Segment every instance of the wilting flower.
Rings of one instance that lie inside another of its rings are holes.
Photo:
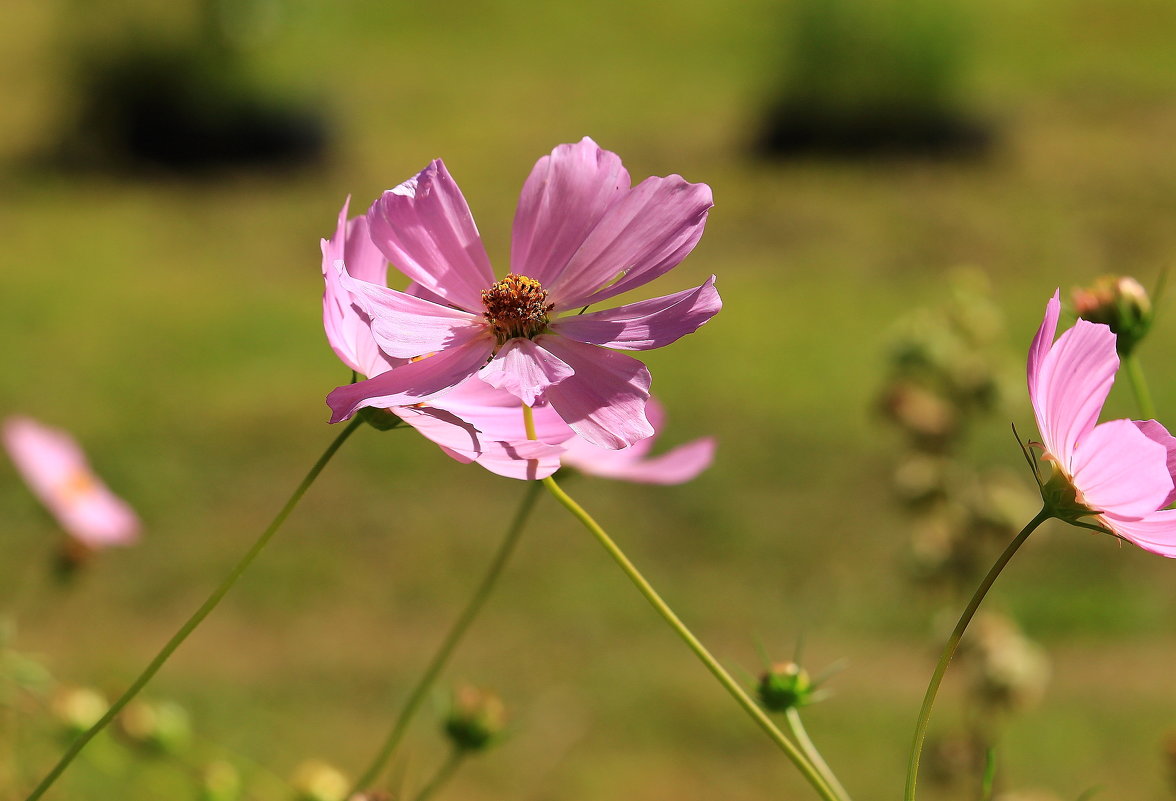
[[[337,388],[327,397],[336,423],[364,407],[390,408],[433,399],[474,376],[531,407],[545,401],[576,434],[604,448],[624,448],[653,434],[645,413],[651,377],[643,364],[617,350],[645,350],[665,346],[705,324],[722,306],[712,277],[694,289],[601,311],[574,313],[645,284],[676,266],[699,241],[712,200],[708,186],[688,183],[679,176],[650,177],[633,188],[619,157],[587,139],[561,146],[539,160],[524,185],[514,223],[510,274],[497,281],[464,197],[439,159],[415,177],[384,193],[372,206],[365,221],[375,248],[414,283],[405,293],[385,287],[380,277],[352,265],[345,252],[334,277],[367,317],[382,359],[407,361],[361,382]]]
[[[1176,499],[1173,471],[1176,466],[1176,441],[1159,422],[1122,419],[1096,424],[1119,366],[1114,335],[1107,326],[1080,319],[1054,342],[1060,308],[1059,292],[1048,302],[1044,319],[1031,345],[1027,366],[1028,388],[1046,457],[1052,466],[1052,476],[1042,484],[1043,497],[1055,517],[1080,525],[1091,525],[1132,542],[1143,549],[1176,558],[1176,510],[1164,509]],[[1082,519],[1093,516],[1090,524]]]
[[[331,239],[322,240],[322,270],[325,282],[323,302],[324,326],[329,344],[342,361],[359,374],[372,378],[409,363],[409,359],[388,357],[378,348],[367,315],[356,307],[354,297],[341,283],[336,263],[345,261],[351,274],[364,281],[383,284],[389,264],[369,237],[367,219],[363,216],[347,220],[348,206],[345,202],[340,213],[336,230]],[[509,439],[487,435],[467,420],[433,403],[388,407],[387,412],[399,418],[438,445],[449,455],[461,462],[475,461],[491,471],[508,477],[534,479],[548,476],[559,467],[560,439],[550,437],[542,442],[528,442],[522,427],[520,410],[516,403],[513,412],[519,419],[517,430],[511,430]],[[569,428],[563,439],[573,435]]]
[[[21,474],[33,492],[53,515],[65,531],[81,544],[90,548],[129,544],[138,538],[139,519],[126,503],[111,492],[93,472],[78,444],[64,431],[46,426],[26,417],[10,417],[4,421],[2,435],[4,446]]]

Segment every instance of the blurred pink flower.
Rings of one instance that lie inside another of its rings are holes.
[[[392,367],[361,382],[337,388],[327,397],[336,423],[366,406],[389,408],[434,399],[473,376],[531,406],[546,402],[575,433],[599,446],[618,450],[654,433],[645,413],[651,377],[642,363],[616,350],[647,350],[671,343],[706,323],[722,306],[712,277],[696,288],[607,310],[557,317],[604,301],[653,280],[678,264],[699,241],[712,200],[708,186],[688,183],[679,176],[652,177],[633,187],[619,157],[585,138],[578,143],[562,145],[538,161],[524,185],[514,222],[510,274],[497,282],[464,197],[440,160],[375,201],[364,224],[371,239],[336,260],[337,274],[327,277],[349,292],[355,307],[365,315],[381,357]],[[414,282],[405,293],[385,287],[382,275],[348,259],[367,259],[372,246]]]
[[[65,531],[81,544],[93,549],[133,543],[138,537],[140,526],[138,518],[128,504],[113,494],[92,471],[77,443],[64,431],[46,426],[26,417],[9,417],[3,422],[2,433],[4,447],[32,491],[53,515]]]
[[[1169,557],[1176,557],[1176,510],[1164,509],[1176,499],[1176,441],[1159,422],[1122,419],[1096,424],[1119,366],[1115,336],[1106,325],[1080,320],[1054,342],[1060,310],[1059,292],[1047,304],[1044,320],[1031,345],[1027,366],[1028,390],[1047,458],[1058,472],[1043,488],[1044,495],[1060,486],[1061,502],[1055,501],[1062,519],[1083,525],[1081,518],[1094,515],[1094,524],[1143,548]]]
[[[347,218],[348,206],[346,202],[339,215],[336,231],[330,240],[322,240],[322,270],[325,282],[323,302],[324,327],[329,344],[342,361],[357,373],[371,378],[408,363],[409,359],[388,357],[380,351],[372,334],[369,318],[355,304],[352,294],[340,282],[340,273],[334,266],[336,262],[345,261],[350,273],[359,279],[381,284],[385,281],[388,262],[370,240],[366,217]],[[387,407],[387,412],[396,416],[439,446],[450,456],[463,463],[474,461],[496,474],[523,479],[543,478],[558,469],[561,449],[551,442],[528,442],[522,427],[521,410],[516,401],[513,411],[519,421],[517,432],[511,429],[509,438],[496,438],[478,430],[472,423],[435,403]],[[573,436],[569,429],[564,438]]]

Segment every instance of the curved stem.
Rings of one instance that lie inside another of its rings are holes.
[[[785,714],[789,729],[794,739],[814,767],[822,776],[839,799],[846,801],[849,797],[847,792],[828,765],[809,736],[802,722],[798,708],[791,707],[786,710]]]
[[[463,611],[454,623],[401,710],[383,745],[371,764],[354,785],[349,797],[371,786],[378,778],[392,758],[411,721],[458,644],[486,602],[511,556],[537,499],[541,486],[536,482],[531,482],[509,528],[480,583]]]
[[[27,801],[35,801],[43,795],[87,744],[106,727],[154,676],[173,653],[218,604],[281,526],[340,446],[362,422],[357,415],[325,450],[269,525],[228,575],[199,608],[178,630],[124,693],[115,701],[101,718],[73,742],[53,768],[27,798]]]
[[[416,796],[415,801],[425,801],[430,797],[450,779],[460,765],[465,756],[465,751],[459,748],[454,748],[449,756],[426,786],[422,788]]]
[[[1131,353],[1122,359],[1123,366],[1125,367],[1141,414],[1144,419],[1155,419],[1155,409],[1141,365],[1135,354]]]
[[[1043,508],[1018,534],[1000,555],[975,592],[960,617],[946,644],[932,676],[924,698],[917,722],[909,760],[905,796],[905,801],[913,801],[920,759],[930,715],[938,690],[946,670],[967,627],[987,593],[1003,569],[1027,538],[1041,523],[1053,516],[1047,508]]]
[[[623,552],[593,518],[561,489],[551,476],[542,480],[551,494],[592,533],[647,600],[694,653],[720,684],[793,763],[809,783],[825,801],[842,801],[799,749],[775,725],[766,714],[747,694],[668,606]]]

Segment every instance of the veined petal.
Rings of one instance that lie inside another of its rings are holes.
[[[410,358],[442,350],[478,335],[489,336],[488,329],[480,318],[468,312],[442,305],[395,290],[355,279],[348,275],[346,269],[339,268],[340,286],[368,316],[372,334],[380,348],[391,357]]]
[[[715,277],[711,276],[704,284],[696,288],[650,300],[633,303],[612,309],[561,318],[552,324],[552,329],[571,339],[595,345],[628,350],[644,350],[665,346],[698,329],[721,309],[721,300],[714,286]]]
[[[575,371],[573,375],[547,388],[546,399],[567,424],[581,437],[599,446],[612,449],[627,447],[652,435],[655,431],[646,418],[645,409],[649,396],[650,376],[644,364],[626,355],[552,335],[536,337],[536,343],[556,356]]]
[[[359,409],[365,407],[385,408],[415,404],[447,390],[476,373],[493,351],[493,339],[478,336],[420,360],[408,363],[370,379],[336,388],[326,398],[333,413],[330,422],[335,423],[349,418]]]
[[[1044,319],[1031,344],[1027,362],[1027,381],[1030,398],[1035,409],[1038,407],[1035,398],[1038,391],[1037,378],[1041,364],[1052,347],[1056,334],[1057,325],[1060,314],[1060,289],[1056,289],[1054,295],[1047,303]]]
[[[702,234],[708,212],[713,204],[709,187],[704,184],[690,184],[678,175],[647,178],[609,208],[562,273],[547,289],[557,311],[596,303],[648,282],[676,266],[697,243]]]
[[[374,203],[368,213],[372,239],[393,265],[412,280],[457,306],[473,312],[481,309],[481,291],[494,283],[492,270],[478,231],[464,197],[439,158],[416,176],[393,189],[385,191]]]
[[[707,437],[677,447],[659,456],[644,458],[632,452],[648,440],[620,450],[609,450],[592,445],[582,440],[571,440],[562,458],[563,463],[585,473],[602,477],[645,483],[668,485],[683,483],[693,479],[712,463],[716,447],[715,439]]]
[[[560,467],[561,446],[535,441],[522,440],[514,442],[488,442],[483,444],[483,449],[476,459],[477,463],[491,472],[510,478],[525,480],[537,480],[551,475]]]
[[[528,406],[533,406],[549,387],[558,383],[573,375],[574,369],[529,339],[515,338],[510,340],[501,348],[493,359],[478,372],[478,377],[492,387],[506,391]]]
[[[602,149],[590,138],[584,137],[579,143],[560,145],[537,162],[524,184],[513,224],[511,251],[511,272],[531,277],[546,285],[554,284],[606,211],[630,189],[630,177],[616,154]]]
[[[1120,364],[1115,349],[1115,336],[1106,325],[1092,323],[1079,319],[1072,328],[1061,335],[1041,362],[1036,375],[1037,391],[1030,395],[1045,447],[1071,475],[1075,468],[1071,463],[1075,446],[1094,428]]]
[[[1176,510],[1159,510],[1136,520],[1124,520],[1111,515],[1102,515],[1103,522],[1119,536],[1148,551],[1171,558],[1176,556]]]
[[[1099,424],[1079,441],[1074,449],[1072,479],[1089,508],[1124,518],[1138,518],[1156,511],[1173,489],[1173,481],[1167,467],[1167,452],[1164,446],[1147,437],[1132,420],[1120,419]]]
[[[383,285],[386,278],[387,262],[371,242],[365,218],[359,217],[347,221],[348,199],[340,212],[336,231],[330,240],[322,240],[322,271],[324,279],[323,314],[324,329],[331,348],[346,365],[357,372],[368,377],[378,374],[402,362],[382,353],[374,340],[367,315],[355,307],[351,294],[342,288],[336,263],[347,262],[352,273],[363,280]]]
[[[1164,446],[1167,452],[1167,468],[1176,485],[1176,439],[1171,435],[1163,425],[1154,420],[1147,421],[1133,421],[1136,426],[1150,439]],[[1164,501],[1160,503],[1159,507],[1166,507],[1176,501],[1176,486],[1174,486],[1173,490]]]
[[[476,376],[463,382],[442,396],[431,401],[430,405],[449,411],[474,425],[484,439],[508,442],[526,440],[521,400],[504,390],[493,388]],[[563,443],[575,434],[549,405],[540,403],[533,407],[532,413],[538,440],[550,444]]]

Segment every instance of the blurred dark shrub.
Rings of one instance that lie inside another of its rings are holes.
[[[986,125],[966,114],[963,81],[968,59],[968,32],[964,19],[951,3],[925,0],[793,0],[790,44],[784,51],[783,78],[769,104],[756,146],[761,155],[785,155],[808,152],[866,156],[892,153],[922,155],[958,155],[982,153],[990,145],[991,133]]]

